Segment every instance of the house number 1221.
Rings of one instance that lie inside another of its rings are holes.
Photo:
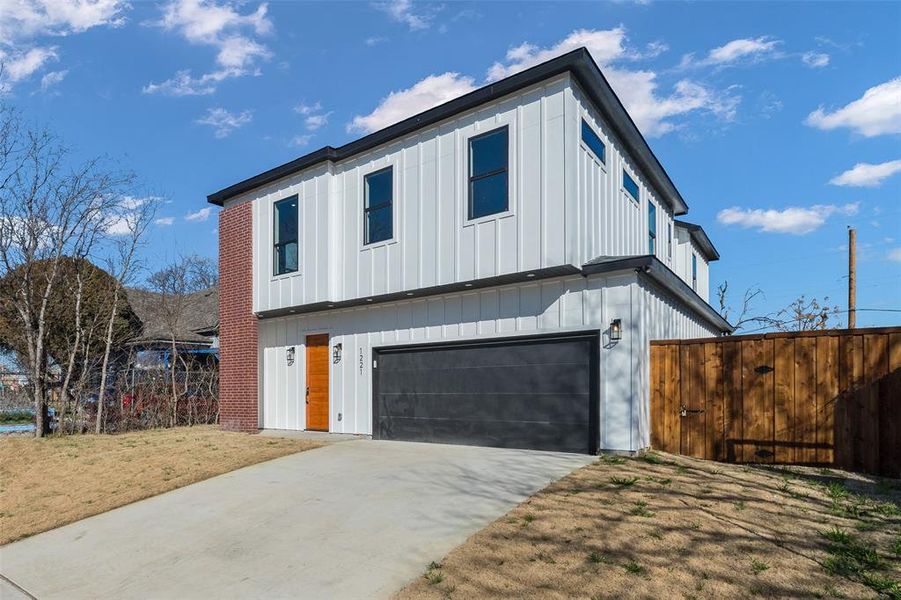
[[[360,348],[359,353],[359,365],[360,373],[362,376],[363,372],[364,361],[362,348]]]

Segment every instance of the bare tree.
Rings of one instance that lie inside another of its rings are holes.
[[[807,299],[805,295],[802,295],[777,313],[773,323],[774,328],[780,331],[801,331],[822,330],[840,327],[840,322],[837,321],[837,316],[840,312],[838,306],[829,306],[829,296],[824,297],[821,303],[815,298]]]
[[[103,409],[105,401],[110,356],[114,341],[115,322],[118,315],[120,299],[124,286],[130,282],[136,266],[136,254],[144,239],[144,234],[156,215],[157,201],[151,197],[143,199],[131,199],[125,208],[126,212],[120,216],[118,222],[124,231],[121,239],[116,240],[114,255],[109,260],[109,271],[115,280],[111,301],[111,308],[106,328],[105,341],[101,371],[101,380],[99,389],[95,433],[101,433],[103,428]],[[120,400],[120,415],[123,408]]]
[[[17,272],[12,289],[4,290],[0,300],[16,313],[25,343],[24,361],[36,414],[36,436],[42,436],[47,430],[48,367],[49,361],[46,344],[48,303],[56,287],[67,283],[60,280],[60,263],[66,257],[86,257],[99,237],[109,228],[109,217],[122,202],[123,192],[133,181],[131,173],[117,173],[105,168],[98,158],[79,165],[71,165],[67,149],[49,131],[28,126],[17,113],[7,107],[0,107],[0,265],[6,273]]]
[[[179,390],[177,378],[177,365],[181,359],[178,349],[179,337],[185,334],[184,328],[188,311],[193,308],[193,303],[197,302],[196,293],[207,289],[218,282],[216,265],[209,259],[194,255],[179,258],[174,264],[152,274],[149,280],[150,289],[161,295],[155,307],[161,322],[166,329],[170,344],[169,372],[172,401],[170,420],[172,426],[177,425],[179,398],[186,390],[188,382],[186,378],[182,390]]]
[[[739,309],[733,308],[729,302],[728,294],[729,286],[728,281],[725,281],[717,287],[717,295],[720,313],[723,318],[732,324],[736,332],[748,328],[751,324],[760,327],[765,327],[772,324],[772,316],[768,314],[754,314],[754,305],[756,300],[765,298],[763,291],[757,286],[748,287],[744,292]]]

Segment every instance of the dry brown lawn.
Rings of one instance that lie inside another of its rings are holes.
[[[830,470],[728,465],[654,453],[641,459],[605,457],[546,488],[425,569],[423,575],[396,595],[400,598],[656,598],[665,599],[769,597],[792,598],[901,598],[901,481],[875,480]]]
[[[21,436],[0,437],[0,545],[245,466],[321,446],[321,443],[307,440],[275,438],[219,431],[214,425],[136,432],[119,435],[50,437],[43,439]]]

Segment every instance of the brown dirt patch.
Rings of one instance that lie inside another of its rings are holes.
[[[744,598],[749,597],[870,598],[882,595],[901,598],[901,508],[901,481],[877,480],[832,470],[727,465],[656,453],[650,460],[605,457],[547,487],[431,566],[423,566],[425,574],[398,593],[397,598]],[[834,527],[851,536],[851,546],[837,544],[823,535]],[[861,563],[848,556],[880,563],[861,570]]]
[[[214,425],[135,432],[119,435],[82,435],[39,439],[21,436],[0,437],[0,545],[242,467],[321,446],[317,441],[274,438],[219,431]]]

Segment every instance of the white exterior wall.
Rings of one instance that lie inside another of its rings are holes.
[[[669,250],[667,231],[673,227],[673,210],[653,193],[644,176],[629,157],[609,126],[586,98],[578,85],[572,84],[567,93],[567,148],[576,159],[567,164],[567,173],[576,183],[574,192],[577,198],[578,223],[574,264],[580,265],[598,256],[616,256],[645,255],[649,253],[649,202],[656,206],[657,233],[655,254],[667,267],[673,268],[674,253]],[[581,141],[581,123],[583,119],[594,129],[606,147],[606,161],[603,165]],[[639,202],[634,201],[623,189],[623,172],[624,168],[640,187]]]
[[[640,317],[636,321],[642,326],[637,336],[635,363],[639,389],[643,392],[638,396],[637,439],[633,442],[640,448],[650,447],[650,342],[654,340],[695,338],[718,336],[720,332],[691,312],[685,309],[682,303],[674,299],[670,294],[644,279],[640,279],[637,285],[638,298],[635,304],[640,312]]]
[[[262,320],[259,333],[261,368],[261,425],[269,429],[305,429],[305,336],[328,332],[330,348],[342,343],[342,360],[330,366],[330,432],[372,434],[372,347],[414,343],[499,337],[567,331],[601,330],[600,371],[601,448],[637,451],[643,438],[640,368],[642,357],[642,328],[637,320],[640,316],[641,289],[634,272],[614,276],[570,277],[365,307]],[[605,332],[613,318],[622,319],[624,334],[621,341],[611,346]],[[289,346],[296,346],[296,361],[288,367],[286,353]]]
[[[285,178],[229,202],[254,202],[254,312],[259,312],[323,301],[339,301],[476,279],[565,264],[564,149],[564,98],[570,83],[566,74],[337,164],[323,164]],[[509,211],[471,221],[467,219],[468,138],[507,125],[509,132]],[[363,176],[392,165],[394,239],[363,246]],[[298,197],[300,251],[298,272],[276,277],[272,275],[273,203],[297,193]]]
[[[697,292],[699,296],[709,303],[709,263],[687,230],[677,226],[675,230],[676,245],[674,266],[672,270],[691,286],[692,280],[691,258],[694,254],[697,258]]]

